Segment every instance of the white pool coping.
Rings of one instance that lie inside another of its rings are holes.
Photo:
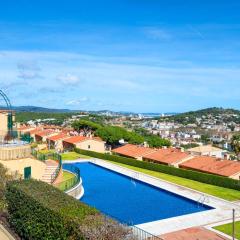
[[[132,170],[100,159],[81,159],[73,161],[67,161],[63,163],[91,162],[103,167],[122,174],[144,182],[157,187],[161,188],[192,200],[197,201],[204,195],[206,200],[203,204],[213,207],[214,209],[170,218],[157,221],[150,222],[137,225],[136,226],[154,235],[159,235],[188,228],[202,226],[213,225],[219,222],[230,221],[232,214],[233,207],[236,211],[236,218],[240,217],[240,206],[233,202],[230,202],[198,191],[185,187],[156,178],[149,175]]]

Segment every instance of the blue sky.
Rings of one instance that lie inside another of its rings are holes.
[[[104,109],[143,112],[179,112],[214,106],[231,107],[240,109],[240,2],[236,0],[227,1],[223,0],[200,1],[186,0],[123,0],[119,1],[109,0],[50,0],[33,1],[29,0],[12,0],[10,1],[1,1],[0,16],[0,86],[10,97],[13,105],[32,105],[59,108],[94,110]]]

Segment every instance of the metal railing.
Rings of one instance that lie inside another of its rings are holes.
[[[134,237],[134,239],[139,240],[163,240],[163,239],[150,233],[146,232],[146,231],[135,226],[130,226],[130,227],[132,230],[132,234]]]
[[[62,167],[62,160],[61,156],[59,155],[60,158],[56,161],[58,161],[58,166],[56,170],[55,169],[54,173],[51,174],[51,183],[52,185],[57,178]]]
[[[79,184],[80,180],[81,180],[80,169],[74,166],[70,165],[66,167],[65,171],[68,171],[74,175],[71,178],[64,181],[60,182],[54,185],[57,187],[61,190],[65,192],[69,190]]]
[[[116,219],[115,217],[108,215],[106,216],[108,217],[119,223],[122,227],[130,230],[129,232],[129,236],[126,237],[126,240],[130,238],[131,239],[132,236],[134,240],[165,240],[140,228],[130,223],[128,223],[119,219]]]

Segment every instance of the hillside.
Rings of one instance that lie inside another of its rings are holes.
[[[209,119],[213,118],[221,120],[225,122],[240,122],[240,111],[235,109],[227,109],[214,107],[212,108],[208,108],[195,111],[191,111],[174,115],[172,116],[162,117],[161,116],[160,121],[173,121],[179,123],[187,124],[196,123],[198,118],[204,118]]]

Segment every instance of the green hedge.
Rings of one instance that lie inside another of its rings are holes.
[[[91,216],[95,219],[100,215],[97,210],[86,205],[65,194],[52,186],[42,182],[34,180],[25,180],[21,181],[14,181],[7,184],[6,198],[8,205],[8,210],[10,218],[10,223],[22,239],[47,240],[84,239],[80,230],[79,224],[84,223],[84,218]]]
[[[170,166],[159,164],[142,161],[137,160],[116,155],[104,154],[91,151],[77,149],[77,147],[75,150],[77,153],[93,157],[125,164],[132,166],[141,168],[155,171],[168,174],[185,178],[193,180],[200,182],[218,186],[237,190],[240,190],[240,181],[229,178],[216,175],[199,172],[190,170],[187,170]]]

